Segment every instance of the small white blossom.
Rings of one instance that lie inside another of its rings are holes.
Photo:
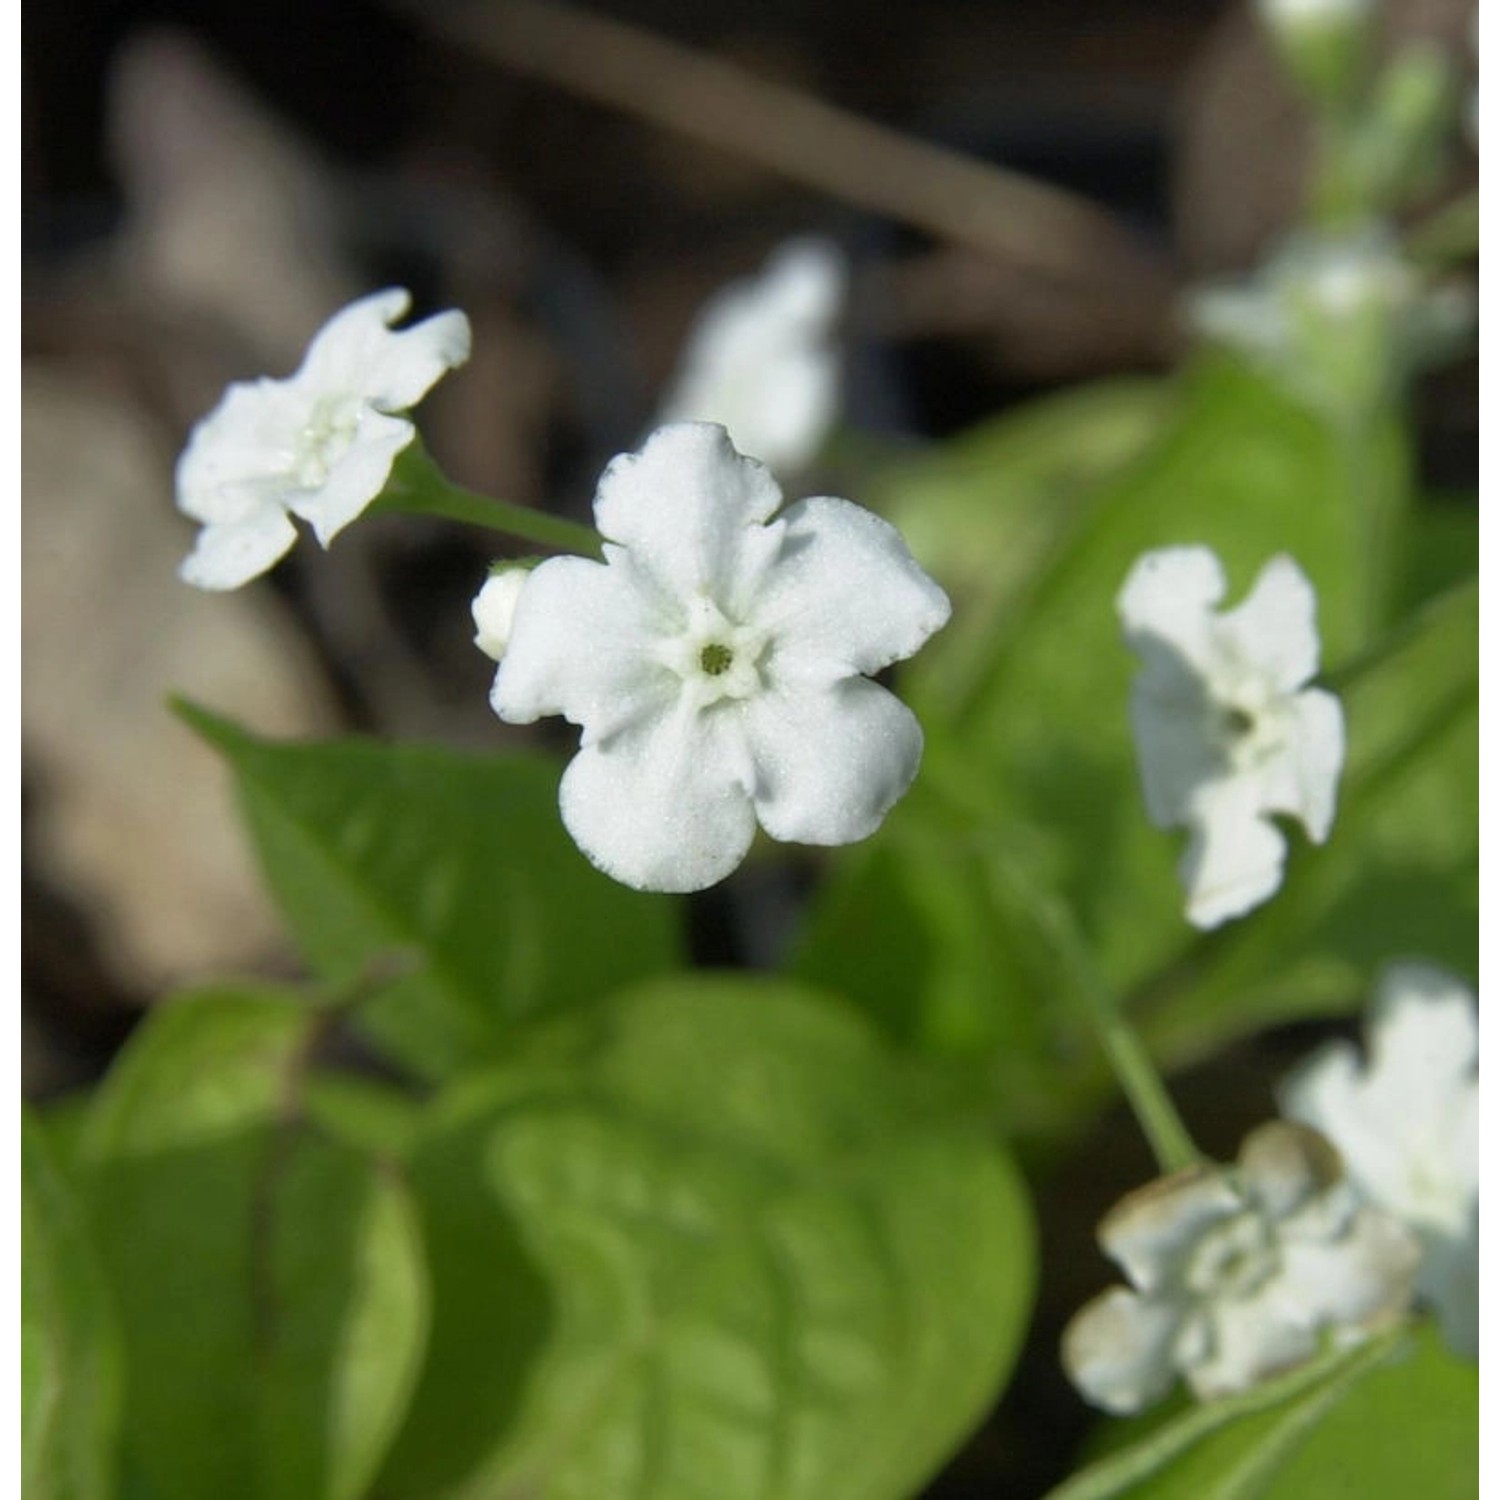
[[[1385,228],[1371,227],[1337,236],[1304,233],[1293,236],[1247,281],[1203,288],[1188,302],[1188,317],[1203,335],[1236,349],[1280,381],[1295,397],[1323,412],[1339,417],[1368,410],[1405,374],[1458,352],[1474,323],[1474,301],[1461,287],[1430,287],[1403,256],[1399,242]]]
[[[560,796],[563,821],[588,857],[617,880],[642,889],[689,892],[716,883],[741,863],[759,823],[772,838],[831,846],[868,836],[913,780],[923,738],[914,715],[868,676],[915,652],[949,617],[948,598],[917,565],[892,526],[844,499],[812,497],[781,511],[782,493],[765,466],[736,452],[722,426],[686,422],[658,429],[638,453],[616,457],[601,477],[594,507],[606,561],[563,556],[541,563],[525,583],[490,701],[501,718],[519,724],[557,713],[582,727],[581,748],[564,775]]]
[[[1298,1069],[1278,1092],[1284,1113],[1323,1132],[1340,1151],[1353,1184],[1369,1202],[1401,1219],[1419,1235],[1425,1251],[1416,1290],[1436,1308],[1449,1343],[1458,1351],[1478,1357],[1478,1032],[1476,996],[1454,977],[1425,964],[1407,963],[1388,966],[1379,981],[1367,1028],[1367,1064],[1362,1068],[1354,1046],[1332,1042]]]
[[[205,589],[234,589],[269,569],[296,542],[294,515],[309,523],[324,547],[380,494],[397,454],[411,442],[416,428],[400,414],[419,401],[443,373],[468,359],[471,327],[462,312],[445,312],[398,332],[389,327],[410,305],[407,291],[390,289],[360,299],[335,315],[313,340],[301,366],[290,378],[231,383],[219,405],[196,425],[176,468],[177,507],[204,526],[179,573],[186,582]]]
[[[1295,816],[1315,843],[1325,841],[1334,817],[1336,786],[1344,755],[1343,715],[1336,697],[1306,686],[1319,667],[1314,590],[1292,559],[1280,554],[1265,565],[1246,600],[1230,612],[1215,611],[1227,588],[1220,561],[1208,547],[1186,546],[1153,551],[1137,561],[1117,600],[1127,642],[1144,664],[1132,688],[1131,709],[1147,813],[1158,827],[1186,826],[1192,834],[1179,868],[1188,895],[1187,916],[1194,925],[1207,929],[1246,912],[1272,895],[1280,885],[1287,843],[1268,815]]]
[[[1284,1121],[1271,1121],[1247,1136],[1235,1168],[1201,1165],[1158,1180],[1123,1198],[1099,1226],[1100,1245],[1125,1273],[1132,1287],[1113,1287],[1085,1306],[1063,1332],[1063,1362],[1071,1379],[1089,1402],[1118,1415],[1140,1411],[1166,1395],[1180,1375],[1200,1401],[1233,1394],[1319,1353],[1326,1335],[1343,1344],[1356,1342],[1405,1313],[1420,1252],[1414,1237],[1399,1221],[1363,1203],[1344,1177],[1338,1155],[1318,1133]]]
[[[472,603],[471,610],[476,630],[474,643],[484,654],[499,662],[507,650],[517,603],[530,571],[522,565],[503,569],[490,575]]]
[[[817,452],[837,413],[842,362],[834,333],[844,302],[848,270],[840,253],[830,242],[806,238],[788,242],[776,251],[759,277],[727,286],[706,304],[690,334],[674,386],[663,403],[658,421],[702,420],[725,425],[736,447],[779,472],[794,473],[804,468]]]

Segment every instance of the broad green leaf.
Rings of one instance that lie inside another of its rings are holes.
[[[123,1327],[126,1365],[125,1457],[135,1492],[161,1500],[351,1500],[365,1492],[409,1396],[425,1333],[426,1287],[416,1225],[404,1189],[385,1165],[308,1127],[299,1095],[324,1016],[299,1000],[276,991],[239,989],[182,997],[153,1012],[102,1084],[81,1142],[80,1176]]]
[[[1161,1422],[1149,1417],[1111,1426],[1145,1433],[1131,1441],[1106,1431],[1106,1454],[1052,1492],[1048,1500],[1301,1500],[1312,1495],[1321,1500],[1460,1500],[1477,1492],[1478,1367],[1451,1356],[1430,1324],[1380,1337],[1351,1351],[1332,1355],[1240,1395],[1202,1406],[1192,1405]]]
[[[434,1277],[434,1327],[421,1388],[379,1488],[390,1496],[563,1497],[867,1500],[911,1495],[987,1409],[1010,1367],[1030,1305],[1034,1255],[1027,1203],[1008,1159],[839,1003],[785,982],[702,976],[641,987],[527,1040],[509,1064],[453,1086],[412,1164]]]
[[[79,1204],[53,1161],[41,1125],[24,1104],[21,1119],[21,1483],[28,1500],[106,1500],[115,1494],[120,1412],[120,1354],[118,1329],[98,1258]]]
[[[384,986],[360,1013],[372,1034],[401,1061],[432,1078],[503,1055],[516,1024],[674,967],[681,953],[677,904],[628,890],[594,871],[568,838],[557,813],[557,768],[533,757],[465,755],[427,746],[391,746],[355,740],[321,744],[279,744],[259,739],[198,709],[182,708],[184,718],[230,760],[265,873],[306,956],[322,976],[336,985],[354,984],[380,961],[407,962],[412,971]]]

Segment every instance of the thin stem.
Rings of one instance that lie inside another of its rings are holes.
[[[1071,912],[1059,898],[1037,887],[1034,881],[1002,862],[998,866],[1001,877],[1025,907],[1060,962],[1084,1004],[1100,1044],[1164,1175],[1198,1164],[1203,1160],[1141,1038],[1126,1019],[1116,997],[1101,974]]]
[[[438,469],[418,437],[399,455],[384,490],[372,510],[435,516],[499,531],[549,549],[596,558],[602,557],[602,539],[591,527],[529,507],[487,496],[454,484]]]

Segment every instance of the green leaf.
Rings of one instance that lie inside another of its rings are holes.
[[[52,1159],[41,1125],[24,1104],[21,1119],[21,1391],[22,1487],[29,1500],[104,1500],[114,1495],[120,1412],[120,1348],[114,1311],[79,1204]]]
[[[349,1500],[364,1493],[403,1411],[419,1361],[425,1329],[426,1289],[417,1229],[406,1192],[387,1166],[306,1126],[299,1095],[325,1015],[278,991],[238,989],[182,997],[158,1009],[136,1034],[101,1087],[81,1142],[80,1174],[123,1325],[127,1376],[124,1455],[138,1492],[160,1499]]]
[[[1451,1356],[1430,1324],[1383,1336],[1353,1350],[1334,1354],[1240,1395],[1185,1409],[1163,1421],[1152,1417],[1108,1425],[1107,1453],[1052,1492],[1048,1500],[1302,1500],[1311,1495],[1323,1500],[1457,1500],[1477,1492],[1478,1368]],[[1120,1433],[1144,1430],[1144,1436],[1122,1440]]]
[[[1020,612],[1059,544],[1073,533],[1102,490],[1101,485],[1133,462],[1164,427],[1178,402],[1172,386],[1161,380],[1119,379],[1090,385],[1027,403],[873,476],[867,500],[896,524],[917,560],[944,583],[954,601],[954,615],[948,626],[928,645],[907,678],[920,706],[929,694],[941,703],[960,693],[986,661],[991,644]]]
[[[988,1408],[1012,1363],[1031,1302],[1034,1248],[1026,1200],[1008,1159],[841,1005],[787,983],[704,976],[641,987],[528,1040],[511,1063],[457,1085],[439,1105],[413,1166],[434,1276],[434,1331],[421,1387],[380,1489],[393,1496],[686,1497],[866,1500],[912,1494]]]
[[[381,959],[404,958],[413,966],[361,1009],[361,1021],[393,1055],[431,1079],[505,1054],[516,1024],[676,966],[681,949],[677,903],[628,890],[594,871],[564,832],[557,811],[557,769],[534,757],[462,755],[434,747],[385,745],[357,740],[320,744],[278,744],[259,739],[196,708],[182,707],[185,719],[227,757],[237,777],[240,796],[266,875],[309,962],[334,985],[356,984]]]

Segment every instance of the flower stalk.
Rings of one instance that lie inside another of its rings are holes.
[[[602,539],[593,528],[542,511],[478,493],[452,483],[436,465],[418,436],[398,456],[384,490],[372,510],[376,512],[398,511],[421,516],[436,517],[495,530],[548,549],[602,559]]]

